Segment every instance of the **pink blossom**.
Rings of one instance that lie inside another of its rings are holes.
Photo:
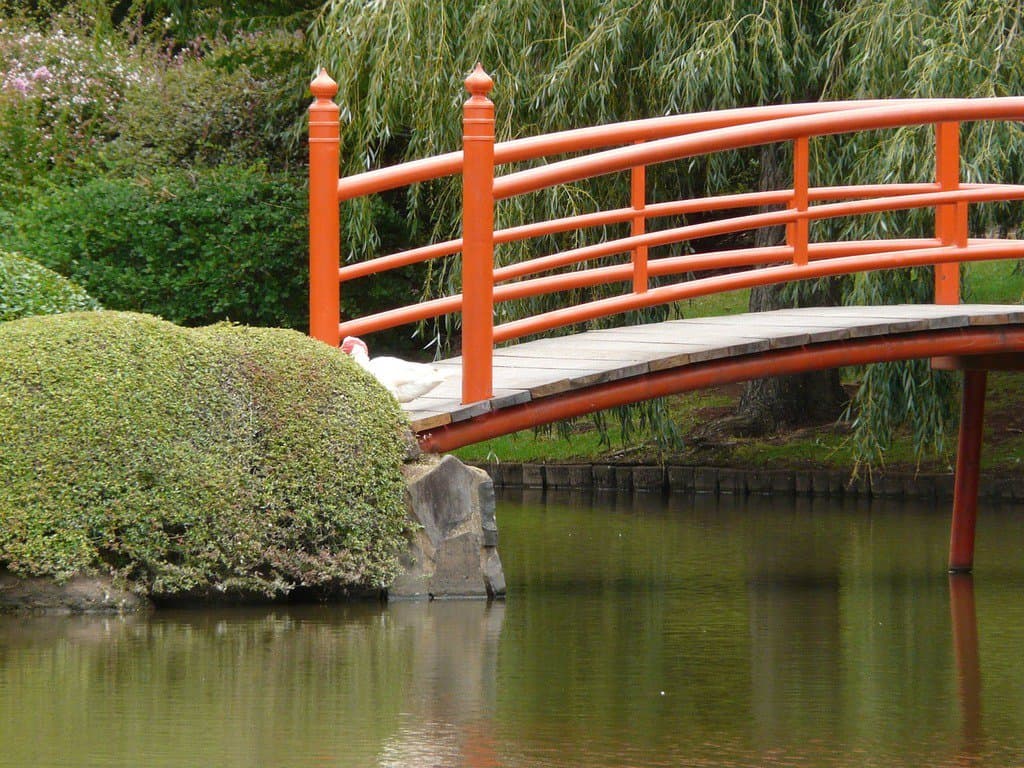
[[[44,81],[50,80],[53,76],[52,74],[45,65],[43,65],[36,69],[32,74],[32,79]]]
[[[27,93],[30,87],[29,81],[24,76],[17,76],[10,82],[13,88],[23,94]]]

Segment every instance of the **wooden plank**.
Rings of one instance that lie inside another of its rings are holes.
[[[499,371],[530,370],[554,370],[591,372],[600,369],[604,366],[598,361],[568,358],[563,354],[546,357],[539,357],[525,356],[521,357],[505,356],[495,356],[494,361],[494,368],[496,377]]]
[[[853,338],[880,337],[912,332],[982,325],[1024,325],[1024,307],[999,305],[938,305],[926,304],[785,309],[721,317],[681,319],[638,326],[594,330],[569,336],[540,339],[496,348],[494,359],[494,398],[467,406],[461,405],[461,356],[435,363],[449,374],[449,379],[432,393],[402,406],[418,432],[563,392],[661,370],[713,360],[750,355],[773,349],[795,347]],[[1024,356],[1011,355],[987,359],[965,358],[954,361],[960,366],[1019,367]]]
[[[645,374],[650,371],[650,364],[645,362],[632,365],[606,369],[606,370],[580,376],[574,376],[569,379],[569,389],[578,389],[599,384]]]
[[[416,412],[409,414],[410,426],[413,432],[422,432],[442,427],[451,423],[450,415],[446,412]]]
[[[651,371],[664,370],[685,365],[733,357],[737,357],[766,351],[771,348],[768,339],[758,339],[718,346],[711,346],[685,354],[666,357],[650,363]]]

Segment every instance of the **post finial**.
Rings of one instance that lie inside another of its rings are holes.
[[[493,87],[493,81],[483,68],[479,61],[472,72],[465,80],[465,87],[472,97],[486,97]]]
[[[319,73],[315,79],[310,83],[309,89],[312,95],[318,99],[331,99],[337,94],[338,90],[337,84],[327,73],[326,68],[321,68]]]

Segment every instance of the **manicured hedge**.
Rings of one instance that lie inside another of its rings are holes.
[[[104,311],[27,318],[0,325],[0,566],[19,573],[65,577],[90,572],[112,573],[137,591],[159,599],[226,594],[280,596],[302,586],[326,593],[387,585],[394,577],[406,529],[401,473],[404,420],[396,403],[344,354],[292,331],[222,325],[188,330],[150,316]]]
[[[226,167],[135,178],[99,177],[77,187],[63,188],[40,196],[10,217],[13,225],[0,234],[0,247],[18,251],[73,279],[107,308],[147,312],[184,325],[203,325],[225,319],[253,325],[305,328],[308,316],[306,191],[301,178],[256,168]]]
[[[53,271],[31,260],[18,255],[0,251],[0,322],[28,316],[96,309],[100,308],[99,304],[79,287]]]

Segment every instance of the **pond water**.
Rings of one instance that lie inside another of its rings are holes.
[[[847,505],[814,499],[507,495],[499,501],[500,548],[510,589],[506,603],[463,602],[170,612],[135,618],[0,618],[0,766],[960,766],[1016,766],[1024,763],[1024,508],[984,508],[979,525],[975,577],[948,579],[944,571],[948,531],[948,510],[895,504]]]

